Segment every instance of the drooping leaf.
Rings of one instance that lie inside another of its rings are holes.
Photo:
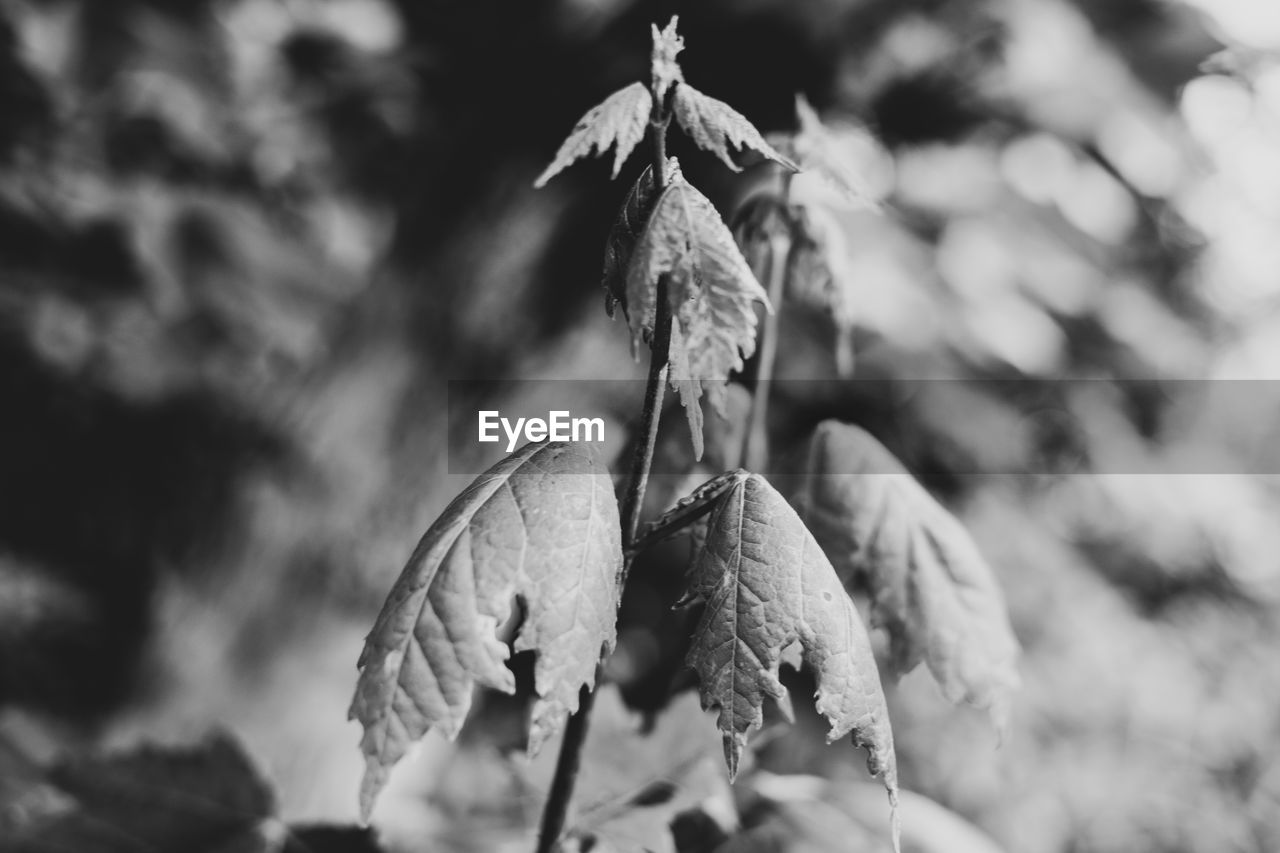
[[[12,803],[6,812],[12,819],[0,819],[0,848],[8,853],[66,853],[73,850],[100,853],[154,853],[158,851],[190,851],[194,853],[272,853],[283,848],[284,828],[276,819],[275,793],[232,737],[218,732],[197,745],[182,748],[149,746],[114,755],[77,758],[51,768],[46,784],[32,790],[29,800]]]
[[[628,313],[626,282],[632,256],[656,200],[652,166],[648,166],[632,187],[608,235],[602,277],[602,284],[606,292],[606,312],[612,319],[615,306],[621,304],[624,314]],[[678,162],[673,158],[667,158],[667,173],[672,176],[680,174]]]
[[[717,412],[724,413],[725,385],[733,371],[742,369],[744,360],[754,352],[757,320],[754,303],[759,302],[771,310],[766,293],[756,280],[728,230],[710,201],[676,173],[657,201],[633,255],[627,278],[627,301],[634,346],[655,332],[658,279],[667,275],[667,293],[673,322],[669,380],[689,412],[695,447],[701,446],[701,415],[691,413],[704,392]]]
[[[635,82],[617,91],[588,111],[577,123],[568,137],[562,144],[553,161],[535,181],[535,187],[543,187],[550,179],[577,160],[593,154],[599,155],[616,145],[612,175],[616,178],[624,162],[643,137],[652,108],[652,96],[643,84]]]
[[[704,708],[718,708],[726,759],[733,777],[749,732],[763,724],[762,703],[766,695],[783,704],[788,696],[778,676],[784,653],[796,643],[817,681],[816,709],[830,722],[829,742],[851,733],[855,744],[866,748],[870,773],[880,776],[894,805],[897,797],[897,770],[890,724],[869,639],[854,606],[831,565],[795,511],[762,476],[739,470],[719,499],[708,520],[706,537],[690,569],[689,593],[707,602],[686,662],[699,675]]]
[[[1008,621],[1003,595],[992,572],[963,526],[934,500],[878,441],[856,426],[826,420],[812,436],[791,500],[848,585],[865,585],[872,597],[872,622],[888,631],[893,669],[904,674],[924,660],[951,702],[965,701],[988,709],[998,727],[1003,727],[1011,695],[1019,683],[1016,666],[1019,648]]]
[[[790,168],[795,167],[768,143],[754,126],[742,115],[727,104],[704,94],[686,83],[682,83],[675,89],[674,114],[681,127],[700,148],[712,152],[733,171],[741,171],[741,167],[730,157],[730,149],[752,149]]]
[[[597,699],[583,752],[573,811],[567,824],[566,840],[594,850],[622,853],[676,853],[670,825],[676,815],[713,800],[726,809],[732,809],[732,796],[719,765],[719,740],[713,720],[701,710],[698,699],[690,692],[676,698],[655,717],[650,727],[643,726],[640,715],[627,710],[616,687],[606,685]],[[534,787],[546,789],[555,765],[554,750],[547,750],[531,769]],[[534,797],[540,804],[546,797]]]
[[[580,686],[593,686],[595,668],[602,654],[613,648],[621,555],[619,516],[611,482],[592,445],[534,443],[521,448],[475,480],[427,530],[389,596],[367,640],[359,662],[361,672],[350,714],[365,726],[362,744],[367,766],[360,800],[365,818],[390,771],[412,743],[437,726],[450,738],[457,734],[469,708],[475,682],[511,693],[515,688],[514,675],[505,665],[509,650],[494,634],[511,613],[513,597],[522,598],[527,613],[513,648],[536,651],[535,688],[539,698],[533,709],[529,749],[535,753],[577,707]]]
[[[660,31],[656,25],[651,25],[652,40],[651,67],[652,88],[659,100],[665,100],[668,91],[673,85],[683,82],[684,78],[677,56],[684,48],[684,40],[677,32],[678,16],[673,16],[665,27]]]

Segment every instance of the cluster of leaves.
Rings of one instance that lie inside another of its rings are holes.
[[[1017,651],[990,571],[961,527],[899,468],[887,481],[867,475],[888,453],[855,428],[834,424],[820,427],[791,502],[762,475],[739,469],[716,475],[651,525],[633,550],[694,525],[697,533],[682,604],[704,604],[686,661],[698,677],[704,709],[717,709],[730,780],[737,775],[749,733],[762,726],[766,696],[793,717],[780,666],[807,667],[817,678],[816,709],[829,723],[829,741],[849,736],[868,751],[868,770],[884,782],[893,811],[893,846],[898,848],[898,784],[893,739],[873,648],[849,590],[870,588],[875,622],[892,636],[894,668],[903,673],[926,659],[949,696],[989,707],[1000,717],[1017,680],[1013,667]],[[544,442],[527,445],[479,477],[428,530],[391,593],[366,643],[351,716],[363,724],[367,769],[360,802],[366,819],[394,764],[433,727],[453,738],[463,724],[475,682],[513,693],[507,645],[496,637],[517,597],[524,605],[512,648],[536,652],[535,703],[527,749],[534,756],[578,708],[578,690],[595,686],[597,663],[612,650],[625,562],[618,510],[606,471],[595,453],[576,445]],[[665,156],[663,140],[672,115],[693,141],[735,168],[730,147],[752,148],[793,169],[737,112],[687,85],[676,58],[683,46],[673,20],[665,30],[653,29],[652,85],[628,85],[585,114],[538,183],[543,183],[577,158],[617,147],[614,175],[648,129],[654,141],[655,161],[635,182],[608,240],[604,270],[607,309],[620,303],[631,327],[633,350],[646,341],[687,411],[695,460],[703,456],[702,394],[723,417],[727,381],[754,349],[757,301],[770,311],[767,297],[715,208]],[[843,472],[836,465],[851,458],[863,465]]]
[[[1146,126],[1182,152],[1179,87],[1191,80],[1257,103],[1256,124],[1265,124],[1270,55],[1242,49],[1200,69],[1218,43],[1185,5],[1058,0],[990,9],[956,2],[911,6],[768,3],[689,10],[731,32],[690,77],[719,80],[742,110],[766,116],[781,84],[757,85],[765,70],[811,92],[824,111],[858,115],[872,123],[887,176],[866,192],[892,206],[893,217],[837,216],[821,239],[858,249],[798,254],[788,281],[789,308],[812,302],[852,321],[860,374],[908,381],[881,396],[775,388],[779,426],[855,415],[903,459],[985,525],[984,547],[1018,570],[1005,581],[1032,675],[1011,741],[1000,754],[998,786],[963,715],[938,716],[916,679],[889,693],[904,779],[981,820],[1016,850],[1221,849],[1241,838],[1277,839],[1271,728],[1276,699],[1248,649],[1274,646],[1275,632],[1255,611],[1274,591],[1274,491],[1254,476],[1083,479],[1011,490],[967,472],[1013,465],[1060,447],[1055,419],[1019,420],[1005,391],[953,389],[902,403],[919,375],[1051,378],[1070,372],[1149,376],[1214,368],[1223,322],[1240,324],[1240,354],[1277,339],[1266,310],[1236,315],[1200,295],[1215,287],[1237,294],[1247,248],[1271,233],[1219,208],[1241,202],[1229,175],[1257,173],[1226,121],[1211,174],[1174,159],[1175,181],[1159,180],[1168,152],[1133,133]],[[305,432],[326,438],[316,461],[343,472],[340,507],[289,506],[289,531],[254,569],[281,567],[292,609],[326,566],[368,569],[342,585],[342,609],[384,578],[404,529],[370,525],[360,494],[419,516],[446,503],[423,445],[381,449],[382,430],[346,424],[355,409],[375,418],[398,398],[372,397],[378,367],[351,370],[342,383],[296,389],[274,369],[329,349],[315,310],[374,278],[367,265],[384,224],[324,177],[371,197],[390,182],[431,216],[396,228],[408,244],[455,243],[458,276],[424,273],[429,322],[466,328],[454,282],[501,281],[504,300],[539,279],[563,291],[501,314],[523,330],[551,312],[573,323],[571,276],[521,262],[519,281],[463,266],[468,249],[498,257],[492,224],[564,219],[563,240],[577,240],[594,196],[580,193],[563,217],[554,196],[493,195],[553,129],[533,121],[591,86],[566,73],[588,41],[617,57],[628,52],[605,23],[645,9],[625,3],[591,7],[597,40],[582,39],[583,26],[529,27],[530,11],[509,27],[461,25],[492,13],[482,4],[442,22],[411,2],[174,4],[95,0],[91,3],[20,4],[22,50],[6,51],[4,153],[22,155],[5,174],[6,327],[57,369],[59,393],[16,383],[12,399],[82,400],[83,378],[104,373],[111,392],[133,399],[212,384],[269,413],[294,398],[308,408]],[[64,417],[87,426],[69,435],[83,452],[30,467],[49,485],[50,503],[17,485],[3,538],[10,548],[40,514],[58,522],[50,540],[86,542],[85,573],[120,591],[123,568],[151,560],[151,538],[96,511],[137,500],[138,491],[84,505],[82,458],[127,460],[130,476],[96,475],[97,481],[130,483],[161,435],[195,434],[199,470],[240,470],[239,455],[210,466],[204,433],[161,419],[156,429],[121,429],[148,452],[138,463],[103,434],[104,409],[74,407]],[[89,617],[95,604],[38,560],[0,579],[21,617],[4,622],[6,638],[37,612],[22,595],[57,601],[77,639],[54,666],[35,666],[57,642],[22,647],[5,679],[39,671],[39,681],[97,696],[116,671],[89,663],[120,626]],[[1186,384],[1146,382],[1111,400],[1042,397],[1088,428],[1086,469],[1106,470],[1095,456],[1115,439],[1114,418],[1134,418],[1126,447],[1165,455]],[[428,57],[423,99],[406,99],[395,58],[350,47],[360,33],[313,28],[312,6],[401,9],[408,55]],[[413,341],[509,361],[529,356],[531,335],[500,335],[478,322],[459,338],[415,334]],[[826,323],[815,335],[792,334],[782,358],[791,375],[826,375]],[[385,146],[410,114],[432,130],[412,144],[413,170]],[[278,714],[262,755],[281,760],[307,738]],[[740,464],[712,452],[720,419],[708,417],[701,479]],[[170,505],[188,505],[194,493],[184,467],[163,465]],[[237,709],[275,707],[279,692],[229,690],[225,701]],[[259,71],[273,68],[278,32],[282,59],[299,77],[284,85]],[[422,412],[403,407],[427,446],[439,444]],[[168,233],[193,260],[169,275]],[[1264,416],[1233,424],[1267,447]],[[395,356],[397,332],[377,325],[378,350]],[[779,152],[811,168],[810,155],[768,136]],[[150,296],[118,298],[142,273]],[[414,358],[421,388],[440,363]],[[26,155],[40,149],[59,159],[44,172]],[[1206,219],[1183,218],[1206,196],[1215,200]],[[206,512],[193,513],[204,533],[224,526]],[[103,564],[129,538],[147,546]],[[844,262],[837,292],[821,266]],[[385,471],[426,471],[406,485]],[[557,341],[581,361],[578,335]],[[583,4],[554,4],[556,14],[582,14]],[[530,118],[528,132],[510,133],[512,117]],[[1211,250],[1197,260],[1192,251],[1211,232]],[[344,339],[338,358],[362,366]],[[235,12],[210,28],[208,10]],[[50,419],[31,419],[45,444]],[[58,179],[26,196],[40,174]],[[67,530],[69,513],[95,525]],[[747,240],[742,252],[766,283]],[[35,410],[14,404],[9,423]],[[830,40],[834,25],[857,37]]]
[[[697,458],[703,449],[703,419],[699,400],[705,393],[716,412],[725,415],[724,383],[754,353],[757,321],[754,303],[770,304],[713,204],[682,176],[677,162],[660,157],[634,184],[609,235],[603,275],[608,313],[620,304],[631,328],[633,350],[654,336],[663,298],[674,321],[669,331],[668,378],[685,407]],[[637,82],[617,92],[584,115],[536,184],[540,186],[579,157],[616,146],[614,176],[638,143],[647,123],[663,134],[671,115],[694,142],[736,171],[740,168],[730,155],[736,149],[755,151],[783,164],[788,163],[738,111],[686,84],[676,57],[684,47],[672,20],[664,31],[653,27],[652,91]],[[669,95],[672,102],[670,114],[664,102]]]

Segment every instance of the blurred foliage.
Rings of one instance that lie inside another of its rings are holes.
[[[837,340],[848,330],[858,382],[778,382],[770,417],[779,447],[829,416],[862,423],[964,517],[1001,578],[1025,657],[1013,724],[999,751],[978,714],[951,709],[917,673],[889,691],[904,786],[968,818],[1007,850],[1023,853],[1277,850],[1280,838],[1280,685],[1270,653],[1280,643],[1276,489],[1273,439],[1278,406],[1264,381],[1280,373],[1280,20],[1271,3],[1200,0],[709,0],[695,5],[626,0],[415,2],[400,0],[5,0],[0,5],[0,618],[0,749],[40,763],[78,747],[131,743],[146,733],[188,738],[215,720],[236,729],[273,779],[287,820],[350,821],[359,777],[358,733],[343,722],[362,633],[414,540],[466,478],[448,475],[445,378],[639,377],[621,331],[599,311],[598,273],[608,227],[637,166],[610,184],[605,163],[580,164],[539,194],[529,185],[584,107],[644,71],[650,22],[680,12],[686,76],[769,131],[792,131],[797,92],[841,132],[841,143],[878,209],[837,209],[846,330],[797,300],[783,309],[779,379],[837,379]],[[449,836],[437,817],[457,802],[528,831],[504,804],[517,782],[504,758],[468,759],[518,742],[524,702],[484,696],[470,726],[481,742],[427,744],[375,819],[390,846]],[[656,711],[683,682],[677,666],[690,615],[665,613],[684,566],[683,548],[655,548],[628,594],[612,674],[630,701]],[[717,821],[676,820],[683,849],[709,849],[736,821],[769,850],[805,831],[804,849],[845,849],[813,813],[860,814],[818,788],[752,787]],[[800,702],[797,731],[777,727],[756,761],[776,778],[844,773],[856,757],[822,746]],[[768,171],[737,179],[707,155],[675,145],[686,175],[729,212]],[[600,399],[612,427],[633,419],[637,400]]]

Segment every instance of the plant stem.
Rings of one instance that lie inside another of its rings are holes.
[[[634,554],[632,546],[636,538],[656,442],[667,377],[672,318],[667,292],[667,275],[659,276],[656,292],[657,308],[641,422],[642,439],[636,446],[621,514],[621,523],[624,546],[624,564],[619,580],[619,591],[623,590]],[[536,853],[552,853],[563,831],[579,769],[595,695],[594,691],[584,686],[579,694],[579,708],[568,720],[542,818]],[[656,199],[667,185],[665,139],[669,118],[668,105],[655,103],[650,125],[653,154],[652,168]],[[597,665],[594,684],[599,685],[603,677],[603,666]]]
[[[586,738],[589,719],[594,703],[595,691],[585,686],[580,689],[578,710],[569,717],[548,796],[543,812],[536,853],[552,853],[564,829],[569,805],[580,766],[583,746]],[[598,685],[603,674],[603,666],[597,665],[595,679]]]
[[[770,222],[767,226],[769,251],[766,289],[773,311],[764,313],[757,339],[758,351],[752,398],[748,412],[741,456],[742,463],[748,470],[759,471],[766,465],[768,454],[766,419],[772,376],[777,349],[778,319],[785,294],[785,286],[793,240],[784,217],[778,217],[776,222]]]
[[[659,277],[656,296],[657,300],[656,327],[652,345],[642,418],[642,440],[637,443],[632,465],[630,478],[621,513],[624,541],[627,545],[628,555],[625,559],[622,583],[624,583],[631,559],[630,552],[637,535],[643,502],[655,449],[661,410],[667,381],[672,319],[667,294],[667,275]]]

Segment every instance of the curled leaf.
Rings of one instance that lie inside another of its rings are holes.
[[[699,147],[713,153],[733,171],[741,171],[741,167],[736,164],[730,156],[730,149],[752,149],[794,170],[795,166],[770,145],[746,118],[727,104],[704,94],[684,82],[675,89],[674,106],[675,117],[682,128]]]
[[[730,775],[734,776],[749,732],[761,726],[764,696],[785,704],[788,694],[779,680],[779,668],[788,649],[798,642],[803,660],[817,680],[816,708],[830,722],[829,742],[852,733],[855,744],[867,748],[869,772],[881,777],[893,804],[897,797],[897,770],[889,719],[869,638],[853,605],[831,565],[795,511],[763,477],[740,470],[731,475],[729,486],[716,485],[720,495],[708,520],[705,538],[690,569],[689,594],[707,602],[686,662],[699,676],[704,707],[717,708]]]
[[[633,253],[657,198],[651,164],[644,171],[631,188],[608,235],[602,275],[602,284],[606,292],[606,312],[612,319],[615,306],[621,304],[624,314],[628,314],[626,286],[627,275]],[[679,166],[675,158],[667,158],[667,175],[679,175]]]
[[[367,640],[359,664],[361,672],[350,714],[364,725],[362,744],[367,764],[360,805],[366,819],[391,769],[412,743],[437,726],[452,739],[463,724],[476,682],[510,693],[515,689],[514,675],[505,665],[509,650],[495,633],[510,615],[513,597],[522,598],[527,612],[513,648],[538,652],[534,677],[538,700],[533,708],[529,749],[534,754],[578,706],[579,687],[592,685],[599,657],[613,648],[622,553],[618,512],[611,481],[591,445],[540,443],[526,445],[476,479],[428,529],[391,592]]]
[[[901,675],[924,660],[951,702],[965,701],[988,709],[998,728],[1004,725],[1011,694],[1018,684],[1016,665],[1019,648],[1008,621],[1003,595],[992,572],[964,527],[932,498],[879,442],[856,426],[829,421],[820,424],[812,438],[791,500],[848,585],[861,584],[871,591],[873,624],[888,631],[893,669]]]
[[[593,154],[603,154],[611,147],[616,146],[612,175],[616,178],[624,162],[643,137],[652,108],[652,96],[643,84],[635,82],[617,91],[586,113],[577,123],[568,137],[562,144],[553,161],[535,181],[535,187],[543,187],[550,179],[577,160]]]

